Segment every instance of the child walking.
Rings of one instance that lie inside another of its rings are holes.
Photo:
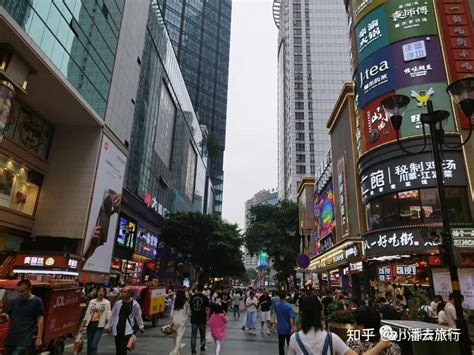
[[[212,304],[211,306],[212,314],[208,321],[209,328],[210,326],[211,333],[216,343],[216,350],[215,355],[219,355],[222,345],[222,343],[225,338],[225,324],[227,323],[227,319],[226,315],[223,311],[222,307],[218,304]]]

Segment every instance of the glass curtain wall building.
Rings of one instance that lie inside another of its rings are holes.
[[[351,79],[349,41],[347,37],[348,29],[347,18],[343,4],[337,1],[315,0],[274,0],[273,9],[274,20],[279,30],[278,45],[278,185],[279,197],[296,200],[298,185],[304,176],[315,176],[316,168],[324,157],[329,148],[329,141],[326,124],[344,82]]]
[[[222,210],[223,172],[223,159],[225,146],[226,119],[231,20],[231,0],[158,0],[164,19],[170,37],[194,107],[200,123],[207,126],[209,133],[209,147],[208,152],[210,160],[208,167],[208,173],[214,185],[214,212],[219,215]]]
[[[112,75],[124,5],[124,0],[71,0],[67,1],[59,0],[42,1],[38,0],[29,1],[23,0],[0,0],[0,3],[59,70],[90,105],[100,117],[104,118]]]
[[[203,212],[205,206],[206,176],[206,166],[207,160],[203,153],[202,145],[203,135],[194,111],[188,92],[156,2],[152,2],[145,36],[144,52],[141,59],[140,84],[138,89],[125,185],[129,191],[145,200],[146,193],[156,198],[158,203],[170,212],[192,210]]]

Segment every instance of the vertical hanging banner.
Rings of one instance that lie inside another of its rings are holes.
[[[126,155],[115,145],[111,139],[104,135],[103,136],[91,206],[88,225],[84,241],[83,255],[84,261],[83,266],[83,270],[92,272],[103,273],[109,273],[114,243],[118,220],[118,212],[120,207],[124,177],[126,165]]]

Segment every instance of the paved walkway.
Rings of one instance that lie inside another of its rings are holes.
[[[220,354],[225,355],[274,355],[278,353],[278,343],[277,336],[273,334],[269,336],[261,334],[259,330],[257,336],[252,336],[242,330],[241,329],[243,318],[235,321],[231,314],[226,328],[227,336]],[[138,355],[146,355],[150,354],[163,355],[168,355],[173,347],[173,338],[164,336],[159,328],[167,322],[161,319],[158,327],[152,328],[150,324],[146,324],[145,334],[138,334],[137,348],[129,354]],[[105,335],[101,341],[98,353],[102,355],[111,355],[115,354],[114,338],[110,335]],[[191,349],[190,345],[191,339],[191,327],[188,325],[183,341],[187,345],[182,349],[182,354],[191,354]],[[213,355],[215,351],[215,344],[207,344],[207,351],[201,354]],[[72,347],[68,346],[66,354],[72,354]],[[199,344],[199,333],[197,341]]]

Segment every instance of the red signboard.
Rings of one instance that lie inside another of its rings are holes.
[[[447,65],[450,75],[451,81],[474,76],[474,50],[472,40],[474,32],[469,12],[468,0],[435,0],[438,9],[439,19],[443,34],[443,44],[445,49]],[[460,119],[461,126],[464,130],[469,128],[469,121],[458,109],[458,116]]]

